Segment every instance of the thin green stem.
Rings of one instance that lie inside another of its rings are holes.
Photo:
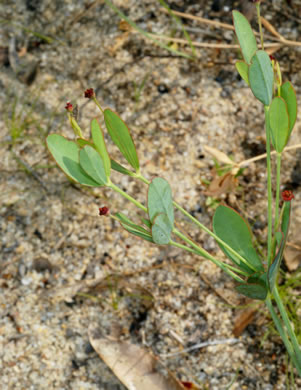
[[[94,95],[93,100],[102,113],[103,115],[104,113],[104,112],[99,102],[95,96]]]
[[[282,340],[285,345],[286,349],[294,364],[297,369],[298,372],[301,376],[301,367],[298,362],[291,343],[288,338],[283,327],[279,317],[278,316],[272,304],[270,296],[268,296],[265,301],[265,303],[271,315],[275,325]]]
[[[198,249],[199,250],[193,249],[177,242],[170,240],[170,244],[174,246],[182,249],[200,256],[200,255],[210,260],[212,260],[213,256],[208,252],[202,248],[197,245]],[[215,259],[216,261],[229,269],[246,277],[250,276],[249,275],[248,273],[242,270],[225,263],[224,263],[217,259]],[[180,237],[177,233],[180,233],[179,232],[176,228],[175,230],[174,228],[173,233],[178,235],[178,237],[182,238],[183,240],[189,244],[193,241],[185,236],[181,232],[182,236]],[[183,238],[186,237],[185,239]]]
[[[257,16],[259,27],[260,37],[261,43],[261,47],[263,51],[264,49],[264,44],[263,35],[261,19],[260,12],[260,2],[258,2],[256,4]]]
[[[281,153],[277,153],[277,168],[276,187],[276,192],[275,211],[274,230],[274,234],[278,226],[279,216],[279,209],[280,191],[280,183],[281,165],[281,158],[282,154]]]
[[[277,286],[275,286],[273,290],[273,295],[284,323],[286,327],[287,331],[292,343],[300,369],[301,369],[301,350],[296,336],[289,319],[281,298],[278,291]]]
[[[237,272],[237,269],[231,266],[225,264],[216,259],[206,251],[193,242],[192,240],[186,237],[186,236],[176,229],[173,229],[173,233],[194,248],[197,253],[198,254],[211,261],[229,275],[239,282],[244,283],[244,280],[242,279],[233,272],[230,270],[233,269]]]
[[[270,266],[271,262],[272,239],[272,191],[271,168],[271,152],[270,139],[269,116],[269,107],[265,105],[264,109],[265,115],[266,138],[266,142],[267,164],[267,179],[268,201],[268,244],[267,257],[268,267]]]
[[[241,261],[250,268],[256,272],[257,272],[256,268],[245,259],[231,247],[225,242],[222,240],[214,233],[204,225],[195,218],[183,208],[176,202],[173,202],[173,205],[195,224],[204,231],[212,237],[220,244],[227,249],[227,250]]]
[[[144,206],[139,202],[135,199],[119,188],[119,187],[112,183],[111,183],[107,186],[109,187],[120,194],[121,195],[142,210],[147,213],[147,208]]]

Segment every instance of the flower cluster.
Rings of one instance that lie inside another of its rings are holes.
[[[99,209],[99,215],[101,216],[105,216],[109,214],[109,208],[105,206],[100,208]]]
[[[293,191],[287,190],[286,190],[282,192],[282,197],[283,201],[291,201],[294,197],[293,193],[291,192]]]
[[[91,88],[87,89],[84,93],[84,97],[87,98],[91,99],[91,98],[95,97],[95,94],[93,88]]]

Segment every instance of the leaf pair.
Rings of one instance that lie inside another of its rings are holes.
[[[255,37],[248,21],[242,14],[237,11],[233,11],[233,15],[235,30],[242,52],[244,60],[236,62],[236,67],[240,75],[250,87],[255,97],[266,106],[270,106],[269,113],[269,123],[271,131],[273,146],[278,153],[281,153],[286,145],[295,123],[297,114],[297,102],[295,92],[290,82],[284,83],[280,89],[280,96],[275,97],[272,101],[273,93],[274,73],[269,55],[264,50],[258,50]]]
[[[287,143],[296,121],[297,113],[297,104],[296,95],[291,83],[287,82],[281,86],[280,91],[280,96],[275,97],[272,102],[270,106],[269,113],[269,123],[271,131],[272,138],[272,142],[275,149],[278,153],[281,153],[285,147]]]
[[[91,131],[93,143],[89,141],[79,138],[77,142],[69,141],[60,135],[53,134],[47,137],[47,144],[50,151],[57,163],[67,176],[83,185],[96,186],[108,184],[111,168],[124,174],[133,175],[133,173],[116,162],[110,159],[105,143],[103,133],[96,119],[91,121]],[[105,123],[108,131],[113,141],[131,166],[137,171],[139,171],[139,162],[135,146],[129,131],[126,125],[119,116],[110,109],[106,109],[104,112]]]
[[[122,226],[129,232],[148,241],[161,245],[165,245],[169,244],[174,224],[174,213],[172,199],[171,189],[168,182],[164,179],[160,178],[156,178],[149,184],[148,195],[148,209],[149,219],[142,219],[143,223],[150,229],[148,230],[136,224],[129,219],[122,213],[118,213],[115,215],[119,220]]]
[[[110,158],[107,152],[102,131],[97,121],[92,119],[91,126],[92,137],[94,144],[83,139],[79,139],[77,143],[66,139],[62,136],[57,134],[52,134],[47,137],[47,145],[52,155],[59,166],[68,177],[81,184],[89,186],[103,186],[109,184],[111,165]],[[83,145],[82,149],[79,148]]]
[[[91,146],[87,145],[82,149],[73,141],[69,141],[60,135],[52,134],[47,137],[47,144],[50,152],[59,166],[69,178],[83,185],[96,187],[105,185],[107,181],[102,160],[99,154]]]
[[[158,177],[158,178],[153,179],[149,186],[148,193],[148,211],[149,217],[151,224],[151,229],[152,235],[154,242],[160,245],[168,244],[170,241],[171,235],[174,225],[174,213],[171,189],[169,183],[164,179]]]
[[[243,57],[245,61],[241,61],[237,62],[236,67],[241,76],[250,86],[255,97],[265,105],[269,106],[272,100],[274,76],[271,62],[268,54],[262,50],[258,50],[256,40],[251,27],[244,15],[237,11],[233,11],[233,18],[235,30],[241,49]]]

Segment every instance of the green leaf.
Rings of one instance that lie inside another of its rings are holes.
[[[93,141],[96,149],[100,155],[102,159],[104,167],[105,172],[108,179],[110,177],[111,165],[111,161],[106,147],[103,133],[101,128],[97,120],[93,119],[91,122],[91,132]]]
[[[249,68],[249,81],[251,89],[255,97],[265,105],[268,106],[270,105],[272,99],[273,89],[274,76],[271,62],[268,54],[264,51],[258,50],[252,58],[251,64]]]
[[[277,277],[283,256],[283,253],[287,239],[288,235],[290,219],[291,203],[290,201],[286,201],[288,202],[284,202],[282,212],[281,228],[282,234],[282,240],[277,254],[273,262],[270,266],[268,270],[268,282],[270,291],[273,292],[273,290],[275,286]]]
[[[108,179],[107,179],[102,159],[98,152],[92,147],[87,144],[82,150],[81,148],[79,155],[79,159],[80,165],[84,171],[102,186],[108,184]]]
[[[252,284],[241,284],[235,287],[235,288],[239,293],[248,297],[248,298],[261,300],[265,300],[267,295],[267,288],[262,284],[258,284],[254,283]]]
[[[116,213],[115,215],[119,220],[123,228],[132,234],[147,241],[154,243],[152,236],[149,231],[131,221],[127,216],[122,213]]]
[[[237,61],[235,64],[237,70],[240,75],[245,82],[249,85],[249,81],[248,77],[249,67],[247,63],[243,61]]]
[[[113,141],[123,155],[131,166],[137,171],[139,170],[139,162],[135,146],[133,140],[131,136],[128,128],[119,116],[110,109],[104,109],[104,118],[107,129]]]
[[[237,11],[232,11],[235,30],[242,52],[244,58],[247,63],[250,64],[252,56],[254,55],[257,50],[257,45],[255,37],[249,22],[244,15]]]
[[[281,93],[280,91],[281,96],[285,101],[287,105],[288,112],[289,118],[289,137],[291,133],[295,124],[297,116],[297,102],[295,90],[290,82],[285,82],[281,87]]]
[[[169,220],[171,226],[173,229],[174,221],[174,211],[172,197],[172,192],[169,183],[165,179],[157,177],[157,178],[153,179],[149,186],[148,193],[148,212],[151,223],[153,224],[156,216],[161,213],[165,213]]]
[[[134,173],[129,170],[121,165],[117,162],[115,160],[111,159],[111,165],[112,169],[120,173],[125,174],[129,176],[134,176]]]
[[[163,213],[159,213],[155,218],[152,225],[152,234],[153,240],[156,244],[161,245],[165,245],[169,243],[171,238],[171,233],[173,228],[167,215],[167,214]]]
[[[272,138],[272,143],[275,149],[278,153],[282,152],[287,143],[289,134],[289,117],[287,107],[285,100],[281,97],[275,97],[272,101],[269,111],[269,121]]]
[[[46,141],[49,150],[55,160],[64,173],[73,180],[81,184],[89,186],[93,186],[98,187],[99,183],[93,180],[81,167],[79,163],[79,146],[74,142],[68,140],[62,136],[57,134],[52,134],[47,137]]]
[[[256,251],[253,246],[251,230],[245,221],[236,211],[229,207],[221,205],[216,209],[213,219],[213,229],[215,234],[231,247],[247,261],[252,267],[259,271],[264,271],[260,258],[258,256]],[[220,247],[227,257],[243,270],[250,274],[254,273],[254,270],[244,263],[234,255],[228,251],[225,247],[219,244]]]

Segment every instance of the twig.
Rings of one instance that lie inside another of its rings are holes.
[[[239,45],[238,44],[208,43],[192,41],[192,44],[197,47],[211,48],[224,49],[238,49]],[[159,40],[160,39],[167,41],[188,45],[188,43],[185,39],[168,37],[169,36],[154,34],[150,34],[149,32],[149,35]],[[265,44],[265,47],[270,48],[281,47],[281,44],[277,42],[273,43],[271,43]]]
[[[208,25],[211,25],[218,28],[222,28],[234,31],[234,27],[233,26],[226,23],[224,23],[216,21],[209,20],[205,18],[184,13],[176,11],[173,11],[174,14],[179,16],[183,18],[195,20]],[[281,46],[285,45],[292,46],[301,46],[301,42],[288,40],[284,38],[281,35],[281,38],[277,37],[269,36],[267,38],[275,41],[282,45]],[[267,44],[264,46],[269,47],[273,47],[276,45],[274,44]],[[259,32],[253,31],[256,36],[259,36]],[[166,13],[166,10],[163,8],[159,9]],[[194,44],[195,46],[195,42],[191,42]]]
[[[194,350],[204,348],[210,346],[218,345],[223,344],[234,344],[240,342],[241,342],[241,340],[236,338],[231,338],[233,339],[229,339],[215,340],[209,341],[196,344],[188,348],[172,353],[160,355],[160,357],[164,358],[176,356],[180,354],[187,353]]]
[[[247,160],[245,160],[237,164],[233,164],[233,165],[237,165],[239,167],[247,166],[248,165],[252,162],[253,162],[266,158],[267,154],[265,152],[264,154],[251,158]],[[288,146],[290,147],[285,147],[283,151],[285,152],[291,150],[299,148],[301,148],[301,144],[296,144],[298,145]],[[272,151],[271,154],[271,155],[275,155],[276,153],[276,151]]]

